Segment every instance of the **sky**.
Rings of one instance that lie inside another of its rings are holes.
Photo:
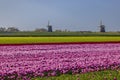
[[[120,0],[0,0],[0,27],[16,27],[20,29],[21,30],[33,30],[37,28],[47,28],[48,21],[50,21],[50,23],[53,27],[53,30],[59,29],[63,30],[68,29],[66,30],[77,31],[99,31],[99,29],[100,21],[102,20],[104,25],[106,26],[106,31],[120,31]]]

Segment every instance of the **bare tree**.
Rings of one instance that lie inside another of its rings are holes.
[[[10,32],[19,32],[20,30],[18,28],[12,27],[10,27],[5,31]]]
[[[0,32],[5,32],[6,30],[6,28],[4,27],[0,27]]]

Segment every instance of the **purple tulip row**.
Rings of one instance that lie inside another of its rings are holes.
[[[96,71],[108,69],[114,69],[119,68],[120,64],[120,43],[116,43],[112,44],[112,43],[105,44],[101,43],[103,44],[75,44],[57,45],[32,45],[6,46],[0,46],[0,80],[12,79],[13,80],[27,78],[27,79],[39,76],[56,76],[62,74],[69,74],[84,73],[94,71]]]

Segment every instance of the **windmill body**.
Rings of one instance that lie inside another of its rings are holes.
[[[105,29],[105,25],[102,24],[102,20],[100,23],[100,27],[99,25],[100,29],[100,32],[106,32]]]
[[[49,25],[49,20],[48,23],[48,27],[47,25],[48,29],[48,32],[52,32],[52,25]]]

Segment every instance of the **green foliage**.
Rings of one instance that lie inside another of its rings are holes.
[[[105,71],[91,72],[83,74],[77,74],[73,75],[65,74],[60,76],[50,77],[40,77],[32,79],[33,80],[114,80],[115,77],[117,80],[120,80],[120,75],[119,71],[114,71],[116,70],[112,71],[114,70],[105,70]]]
[[[120,32],[107,32],[103,33],[97,32],[34,32],[30,31],[32,32],[29,31],[27,32],[0,32],[0,37],[72,37],[85,36],[120,36]]]

